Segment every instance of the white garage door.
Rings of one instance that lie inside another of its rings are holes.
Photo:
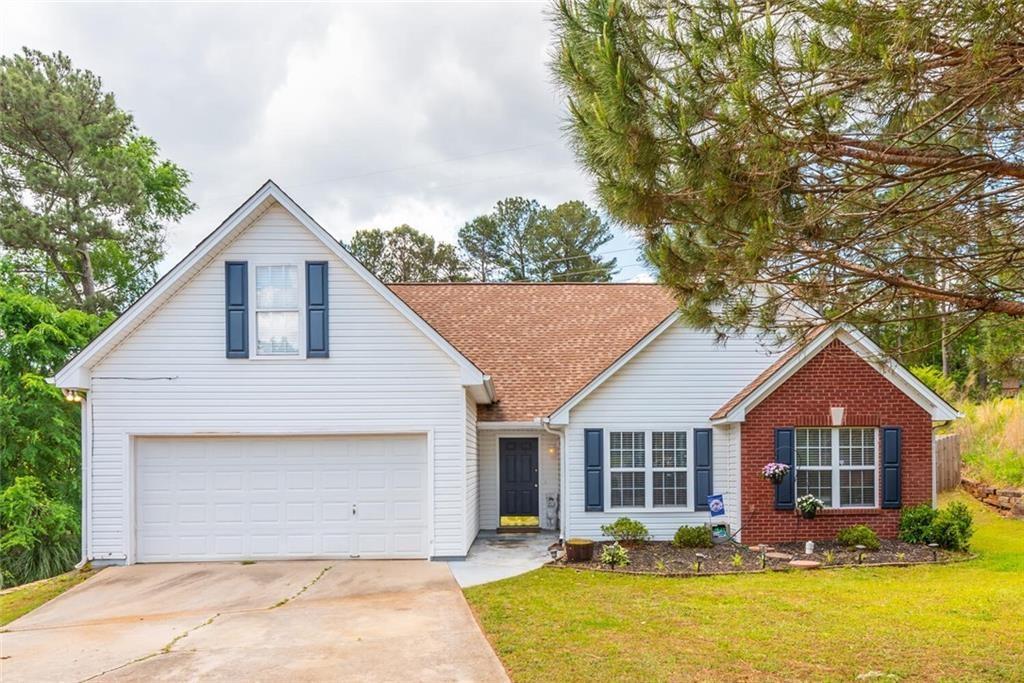
[[[428,502],[426,440],[422,435],[397,436],[362,437],[190,438],[139,438],[136,443],[136,553],[138,562],[314,558],[422,558],[428,556]]]

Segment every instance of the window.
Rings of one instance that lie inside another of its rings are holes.
[[[687,431],[619,431],[609,433],[609,448],[610,508],[673,508],[686,507],[688,503]]]
[[[877,434],[875,428],[806,428],[796,430],[795,456],[797,497],[809,494],[818,498],[828,507],[874,507],[876,503],[876,464]]]
[[[653,501],[653,507],[685,507],[687,503],[687,437],[686,432],[652,432]]]
[[[609,449],[611,478],[611,507],[646,507],[645,432],[611,432]]]
[[[255,284],[256,288],[255,304],[256,354],[263,356],[283,356],[299,354],[299,337],[300,321],[299,308],[298,267],[294,265],[256,266]]]

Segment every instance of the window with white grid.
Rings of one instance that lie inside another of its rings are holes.
[[[826,507],[876,507],[877,430],[873,428],[854,427],[832,428],[802,428],[796,430],[795,457],[796,491],[797,497],[810,494],[820,499]]]
[[[690,504],[688,492],[691,486],[688,453],[688,432],[683,430],[675,431],[646,430],[642,431],[608,431],[608,503],[611,508],[633,508],[654,509],[687,508]]]
[[[653,507],[685,507],[687,503],[687,433],[683,431],[656,431],[651,434],[652,451],[653,489]]]
[[[256,266],[255,289],[255,318],[256,354],[262,356],[293,356],[299,354],[300,302],[298,279],[298,267],[294,265]]]
[[[646,507],[646,433],[641,431],[610,432],[609,441],[610,483],[611,507]]]

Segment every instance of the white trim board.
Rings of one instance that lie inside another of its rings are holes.
[[[127,336],[141,320],[174,291],[177,284],[197,267],[203,265],[209,255],[238,231],[249,224],[273,201],[288,211],[332,252],[453,360],[460,367],[462,384],[469,388],[476,401],[484,403],[492,402],[494,397],[490,378],[443,337],[385,285],[373,275],[321,226],[314,220],[272,180],[268,180],[220,225],[87,346],[54,375],[53,381],[58,387],[86,390],[90,388],[89,366],[104,352]]]

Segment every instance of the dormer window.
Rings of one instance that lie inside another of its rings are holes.
[[[298,275],[298,267],[294,265],[260,265],[255,267],[255,320],[256,354],[260,356],[298,356],[300,347],[300,297]]]

